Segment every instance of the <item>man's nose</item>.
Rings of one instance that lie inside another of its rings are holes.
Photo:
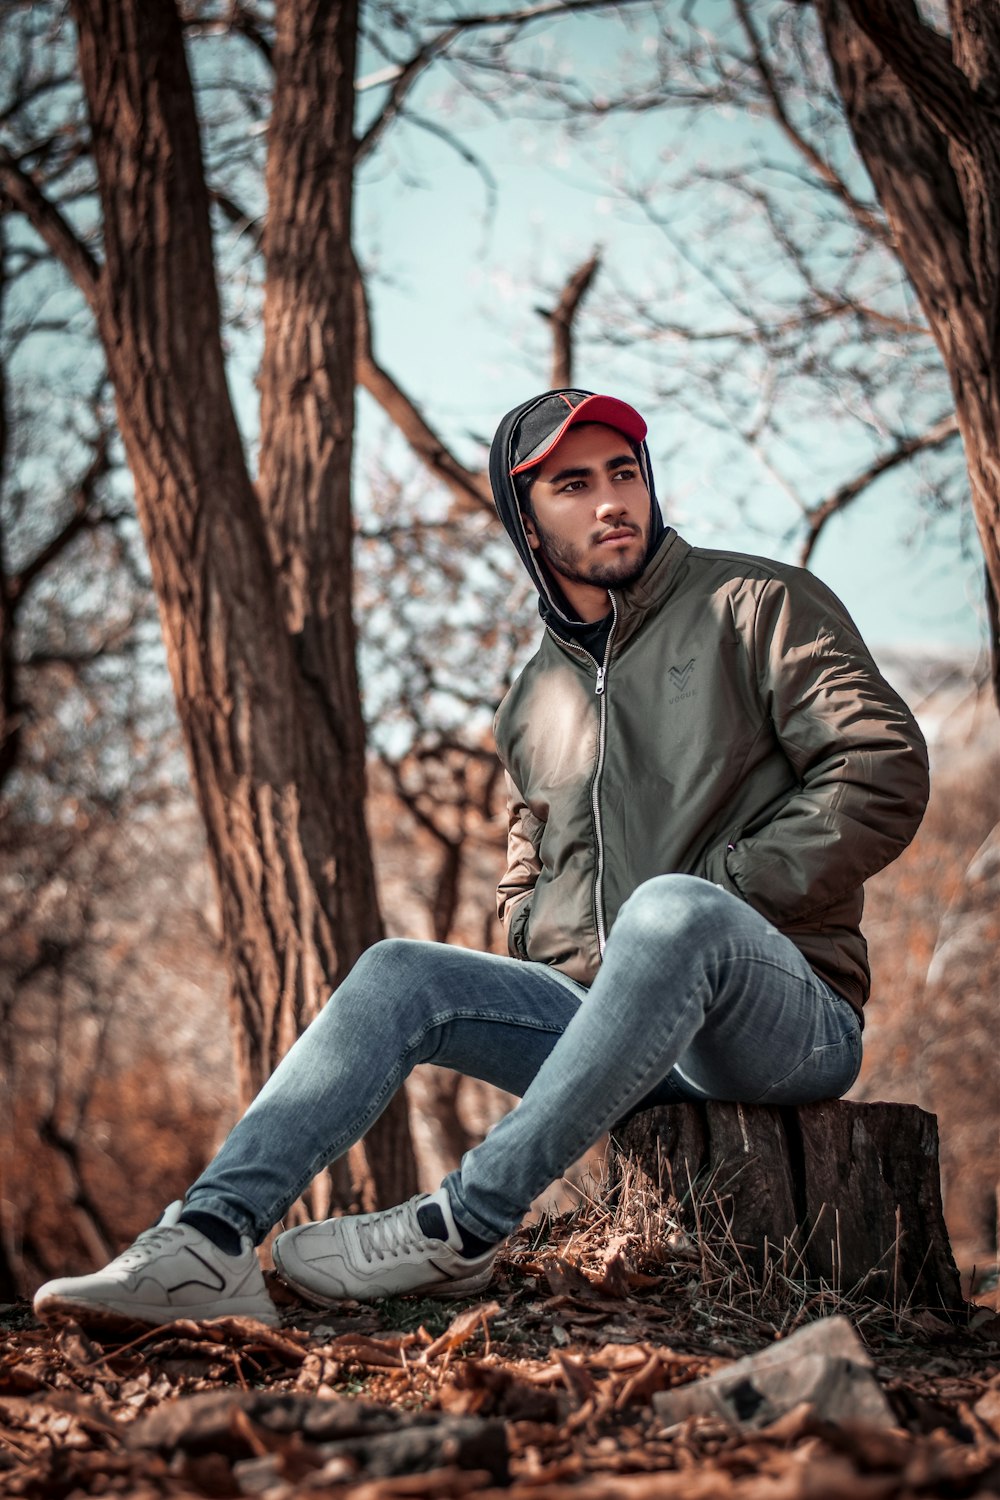
[[[620,516],[626,513],[628,509],[627,500],[620,486],[605,484],[599,494],[595,508],[595,514],[601,519]]]

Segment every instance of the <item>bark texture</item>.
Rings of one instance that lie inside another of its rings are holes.
[[[353,121],[357,10],[356,0],[298,0],[279,7],[273,53],[274,85],[266,179],[268,210],[263,246],[266,265],[263,360],[261,370],[261,460],[258,487],[289,636],[303,680],[312,736],[324,750],[326,795],[335,824],[333,842],[325,848],[314,842],[310,856],[323,865],[335,849],[348,861],[340,894],[340,933],[336,942],[343,972],[382,934],[365,813],[365,739],[357,675],[353,599],[351,484],[355,367],[355,264],[350,244],[355,147]],[[412,1154],[404,1095],[397,1096],[376,1126],[370,1163],[380,1201],[396,1201],[416,1190],[415,1170],[401,1170]],[[315,964],[322,951],[318,942],[302,961]],[[307,989],[314,990],[318,976],[308,974]]]
[[[711,1102],[681,1104],[641,1112],[614,1133],[613,1175],[625,1182],[635,1171],[674,1207],[689,1230],[713,1240],[723,1253],[736,1247],[743,1261],[761,1277],[777,1266],[796,1279],[813,1280],[899,1308],[906,1304],[962,1315],[966,1310],[942,1212],[936,1117],[915,1107],[898,1104],[858,1104],[834,1101],[790,1109]]]
[[[969,471],[975,517],[994,590],[1000,589],[1000,240],[1000,23],[995,6],[978,0],[952,0],[950,40],[923,23],[912,0],[816,0],[826,44],[852,133],[893,231],[898,252],[915,289],[949,373]]]
[[[103,213],[104,261],[86,288],[96,315],[116,395],[118,416],[150,557],[174,688],[220,895],[244,1093],[253,1094],[380,927],[364,817],[364,760],[350,609],[349,479],[351,435],[350,153],[353,5],[291,3],[282,7],[271,175],[280,197],[271,215],[274,290],[268,304],[264,439],[268,452],[258,493],[250,478],[226,382],[205,181],[193,94],[173,0],[73,0]],[[414,1171],[402,1104],[390,1119],[391,1145],[369,1153],[374,1195],[386,1202],[412,1190]]]
[[[9,582],[5,535],[0,524],[0,797],[17,760],[20,736],[20,710],[18,702],[14,645],[16,624],[14,602]],[[6,481],[8,439],[7,392],[7,373],[4,360],[0,356],[0,494]],[[0,212],[0,311],[6,292],[7,275],[5,229],[2,212]]]
[[[14,633],[15,629],[14,608],[8,582],[6,550],[4,533],[0,526],[0,795],[16,762],[19,736],[19,713],[17,699],[14,653]],[[6,391],[6,372],[0,359],[0,489],[5,480],[7,441]],[[0,266],[0,299],[3,293],[3,270]]]

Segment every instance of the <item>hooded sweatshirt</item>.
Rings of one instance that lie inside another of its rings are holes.
[[[491,450],[490,471],[498,514],[538,590],[545,630],[538,650],[498,708],[493,728],[508,788],[508,866],[498,888],[498,907],[512,955],[551,964],[586,985],[594,979],[619,908],[640,883],[659,874],[684,873],[710,880],[753,906],[797,945],[817,973],[859,1010],[870,990],[867,950],[860,929],[863,881],[899,854],[916,832],[928,796],[926,747],[910,712],[879,673],[842,603],[809,572],[744,554],[691,547],[660,519],[646,444],[638,453],[652,500],[651,538],[643,574],[631,584],[610,591],[612,611],[601,635],[578,620],[527,542],[509,459],[511,437],[527,402],[504,417]]]

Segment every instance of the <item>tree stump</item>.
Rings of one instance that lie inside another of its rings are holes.
[[[728,1242],[760,1279],[777,1267],[796,1280],[821,1281],[838,1291],[899,1308],[927,1308],[939,1313],[961,1314],[965,1305],[942,1211],[936,1117],[908,1104],[827,1102],[793,1109],[705,1101],[660,1107],[638,1113],[612,1133],[611,1185],[625,1186],[636,1173],[674,1208],[687,1231]]]

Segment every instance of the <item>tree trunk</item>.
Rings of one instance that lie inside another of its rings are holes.
[[[355,368],[354,261],[351,246],[355,144],[353,130],[357,0],[301,0],[278,7],[273,55],[274,83],[266,182],[264,349],[261,371],[261,460],[258,486],[273,563],[279,577],[286,624],[300,668],[311,689],[310,737],[336,825],[333,845],[316,844],[311,856],[322,869],[334,849],[349,859],[336,947],[341,977],[383,933],[365,815],[365,736],[356,666],[356,635],[353,616],[353,535],[351,501]],[[404,1093],[400,1092],[369,1134],[365,1152],[372,1183],[360,1185],[364,1202],[395,1202],[416,1192],[416,1171]],[[305,980],[311,992],[323,981],[319,941],[302,955],[313,971]]]
[[[990,674],[994,700],[1000,712],[1000,600],[988,567],[984,571],[984,590],[990,658]]]
[[[17,702],[14,651],[15,617],[8,586],[5,539],[0,516],[0,794],[16,762],[19,736],[19,714]],[[6,479],[6,463],[8,440],[6,367],[0,356],[0,496]],[[6,252],[3,234],[4,224],[0,214],[0,312],[6,287]]]
[[[0,522],[0,798],[16,763],[20,733],[20,719],[16,696],[16,675],[14,655],[15,616],[7,585],[5,541],[2,526]]]
[[[949,374],[968,466],[975,518],[994,590],[1000,592],[1000,372],[998,338],[1000,271],[997,242],[997,216],[1000,211],[1000,118],[984,81],[994,76],[1000,55],[1000,22],[982,5],[972,17],[964,4],[952,5],[952,42],[923,25],[911,0],[817,0],[825,42],[853,136],[895,236],[897,251],[913,284]]]
[[[434,879],[434,888],[432,900],[432,922],[435,941],[446,942],[454,926],[459,899],[464,852],[464,840],[444,838],[440,843],[441,857]]]
[[[350,334],[335,356],[346,364],[346,378],[324,383],[322,362],[310,343],[311,368],[338,442],[323,479],[302,502],[315,511],[326,501],[330,474],[339,466],[332,540],[307,577],[297,578],[291,538],[302,519],[286,512],[294,474],[283,489],[268,470],[273,540],[248,472],[225,377],[206,188],[195,109],[177,12],[172,0],[73,0],[103,211],[104,261],[92,299],[115,390],[120,429],[135,483],[137,507],[149,551],[172,679],[220,897],[244,1098],[256,1091],[359,954],[380,932],[362,810],[364,793],[363,741],[353,658],[349,562],[317,584],[345,532],[351,431]],[[340,265],[332,264],[327,288],[302,287],[303,313],[271,329],[271,367],[278,363],[275,341],[297,338],[304,319],[313,339],[335,319],[350,290],[337,287]],[[384,1201],[406,1194],[415,1178],[408,1134],[398,1106],[392,1129],[395,1156],[380,1152],[374,1189]],[[323,95],[293,100],[300,121],[313,110],[344,108],[345,80],[333,74],[333,105]],[[344,32],[336,28],[319,38],[327,65]],[[291,273],[284,303],[295,301],[294,270],[278,262],[271,274]],[[346,233],[350,225],[341,216],[330,229]],[[278,577],[271,559],[289,558]]]
[[[900,1308],[920,1306],[961,1315],[966,1311],[941,1206],[936,1117],[909,1105],[826,1102],[792,1109],[705,1101],[641,1111],[613,1132],[612,1179],[627,1189],[636,1171],[686,1227],[722,1256],[736,1256],[763,1280],[776,1269],[795,1280],[821,1280],[837,1291]]]

